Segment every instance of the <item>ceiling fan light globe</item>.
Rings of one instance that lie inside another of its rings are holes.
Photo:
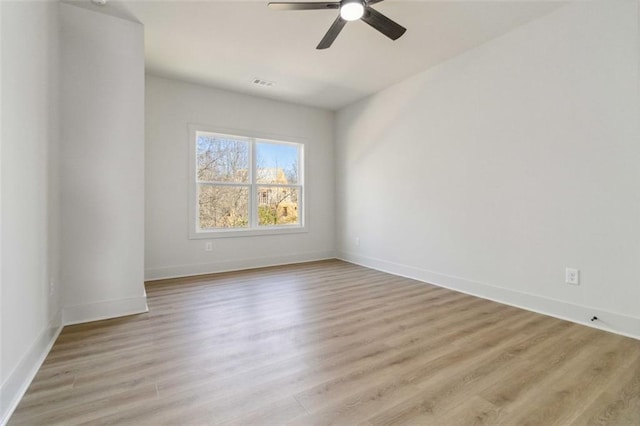
[[[349,2],[344,2],[340,9],[340,15],[344,20],[351,21],[358,20],[363,16],[364,12],[364,7],[362,3],[358,1],[353,1]]]

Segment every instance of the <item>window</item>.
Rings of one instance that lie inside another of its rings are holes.
[[[234,135],[191,128],[190,137],[191,162],[193,166],[191,176],[192,185],[190,201],[191,206],[190,237],[195,238],[207,238],[221,236],[256,235],[289,232],[299,232],[304,229],[303,198],[303,145],[298,143]]]

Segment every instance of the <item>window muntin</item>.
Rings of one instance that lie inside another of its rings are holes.
[[[195,184],[195,225],[190,233],[194,238],[205,236],[229,236],[235,234],[250,234],[254,231],[271,233],[304,228],[303,203],[303,144],[253,138],[197,130],[191,133],[195,136],[195,172],[193,177]]]

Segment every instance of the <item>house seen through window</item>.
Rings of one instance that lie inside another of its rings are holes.
[[[297,143],[259,139],[200,131],[195,131],[195,137],[196,233],[236,230],[275,229],[291,227],[301,227],[303,218],[302,207],[303,178],[302,174],[303,146]]]

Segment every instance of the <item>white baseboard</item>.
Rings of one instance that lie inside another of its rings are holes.
[[[63,312],[63,324],[68,325],[89,322],[148,312],[146,294],[138,297],[97,302],[73,306],[64,307]]]
[[[338,252],[338,258],[345,261],[396,275],[413,279],[490,300],[562,319],[640,340],[640,318],[620,314],[591,307],[573,304],[562,301],[494,286],[488,284],[451,276],[411,266],[396,263],[348,252]],[[589,320],[594,316],[598,317],[597,322]]]
[[[22,398],[55,342],[62,329],[61,314],[59,310],[49,325],[38,337],[26,354],[0,387],[0,425],[4,426]]]
[[[275,266],[331,259],[335,258],[335,252],[332,250],[328,251],[309,252],[275,256],[270,256],[255,258],[250,258],[201,264],[193,264],[154,268],[149,268],[145,270],[145,281],[182,277],[206,274],[252,269],[263,267]]]

